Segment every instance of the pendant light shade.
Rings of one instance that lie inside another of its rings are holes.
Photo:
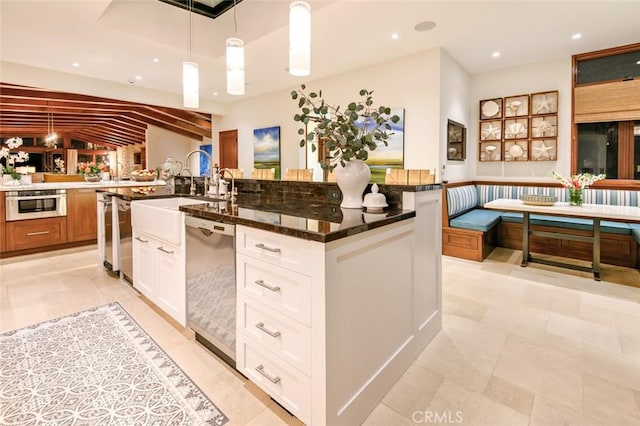
[[[238,38],[228,38],[226,41],[226,55],[227,77],[227,93],[233,95],[245,95],[244,60],[244,41]]]
[[[196,62],[192,62],[192,20],[193,0],[189,0],[188,3],[189,8],[188,21],[188,44],[189,60],[184,62],[183,63],[183,106],[189,108],[199,108],[199,76],[198,65]]]
[[[198,64],[193,62],[183,62],[183,103],[184,107],[193,108],[199,108],[199,75]]]
[[[308,76],[310,73],[311,57],[311,6],[305,1],[296,1],[290,3],[289,26],[289,71],[291,75],[298,76]]]

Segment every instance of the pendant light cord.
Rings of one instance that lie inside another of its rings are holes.
[[[234,0],[234,12],[233,14],[234,20],[235,34],[237,38],[238,29],[236,13],[237,7],[236,0]]]
[[[189,0],[189,6],[188,27],[188,40],[189,60],[191,63],[192,59],[192,18],[193,0]]]

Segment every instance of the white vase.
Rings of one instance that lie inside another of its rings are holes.
[[[361,160],[352,160],[345,163],[345,166],[338,165],[335,169],[336,182],[342,193],[342,201],[340,205],[341,208],[354,208],[361,209],[363,202],[363,193],[370,180],[371,173],[368,165]]]

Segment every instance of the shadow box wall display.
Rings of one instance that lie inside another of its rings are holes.
[[[449,119],[448,121],[447,134],[447,160],[462,161],[466,159],[466,128],[464,125]]]
[[[480,101],[479,143],[479,161],[503,161],[507,162],[520,161],[557,161],[558,109],[558,90],[509,96],[502,98],[485,99]]]

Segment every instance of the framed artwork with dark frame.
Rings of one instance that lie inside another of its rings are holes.
[[[512,118],[504,120],[504,139],[527,139],[529,136],[528,128],[529,126],[529,122],[527,118]]]
[[[502,144],[499,140],[494,142],[480,142],[479,157],[479,161],[483,162],[496,161],[502,161]]]
[[[504,117],[525,117],[529,115],[529,94],[524,94],[526,95],[522,95],[507,97],[505,97],[504,104]]]
[[[554,114],[558,112],[558,90],[552,91],[535,93],[531,94],[531,115],[550,114]]]
[[[549,139],[537,139],[531,140],[531,161],[557,161],[557,141],[554,137]]]
[[[501,119],[503,115],[503,98],[495,98],[493,99],[481,100],[479,106],[480,116],[480,120],[497,119]]]
[[[464,125],[449,119],[447,129],[447,160],[462,161],[466,159],[466,128]]]
[[[492,120],[488,121],[481,121],[479,124],[479,129],[480,141],[500,141],[502,138],[502,120]]]
[[[531,133],[531,138],[550,137],[557,137],[557,115],[553,115],[537,116],[532,116],[530,125]]]
[[[511,140],[504,142],[504,150],[503,157],[505,162],[514,161],[528,161],[528,146],[529,144],[527,140]]]

